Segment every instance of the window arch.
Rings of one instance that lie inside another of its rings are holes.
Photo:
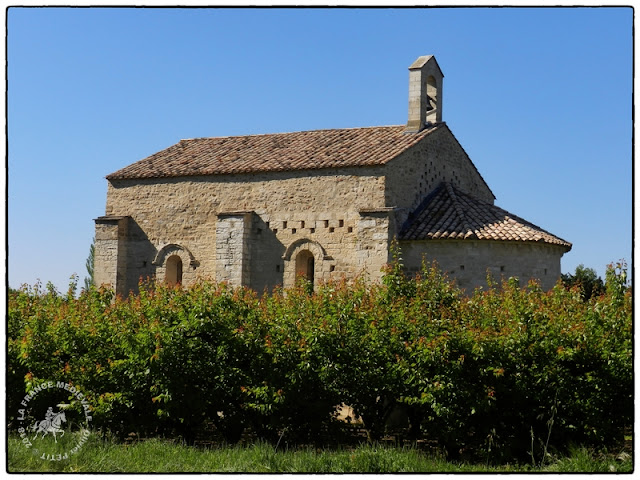
[[[333,259],[318,242],[304,238],[295,241],[287,248],[283,257],[284,263],[283,286],[287,288],[293,287],[300,276],[304,276],[315,285],[329,278]]]
[[[190,285],[196,278],[194,271],[199,265],[199,263],[188,249],[181,245],[172,243],[165,245],[159,249],[152,263],[155,268],[155,272],[157,280],[171,285],[180,284]]]
[[[166,264],[165,281],[168,285],[173,286],[177,285],[182,283],[182,266],[183,268],[182,260],[179,255],[174,254],[167,258]]]
[[[199,263],[188,249],[181,245],[172,243],[170,244],[166,244],[159,249],[152,263],[153,265],[160,266],[164,265],[167,258],[172,255],[179,255],[183,259],[183,263],[187,263],[195,269],[199,264]]]

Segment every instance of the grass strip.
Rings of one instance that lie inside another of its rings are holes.
[[[306,448],[275,451],[274,446],[264,443],[258,443],[246,446],[225,446],[213,448],[191,447],[167,440],[153,439],[126,444],[100,438],[94,434],[81,449],[67,460],[43,460],[22,444],[18,436],[9,436],[8,441],[8,472],[71,472],[104,473],[196,472],[209,473],[225,472],[248,473],[392,473],[399,472],[434,473],[483,472],[496,473],[533,472],[633,472],[632,457],[628,454],[595,454],[585,448],[574,448],[566,458],[552,458],[546,466],[535,466],[524,464],[489,465],[452,462],[442,457],[413,449],[382,446],[363,445],[351,450],[317,450]],[[48,444],[41,444],[41,450],[52,451],[56,448],[65,449],[64,445],[57,446],[51,438]]]

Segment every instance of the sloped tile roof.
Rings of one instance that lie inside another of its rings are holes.
[[[517,216],[489,203],[482,201],[462,192],[449,183],[442,183],[429,195],[409,218],[403,227],[400,236],[400,240],[461,239],[538,242],[562,246],[569,252],[572,244]]]
[[[185,140],[111,174],[106,177],[110,180],[230,174],[275,171],[285,171],[342,167],[383,165],[440,127],[435,125],[413,134],[404,133],[405,126],[393,126],[320,130],[289,133],[227,137],[201,138]]]

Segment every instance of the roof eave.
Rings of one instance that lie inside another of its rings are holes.
[[[398,241],[405,242],[444,242],[448,241],[452,242],[457,241],[471,241],[484,242],[507,243],[523,245],[524,244],[539,245],[543,244],[553,247],[558,247],[564,249],[564,253],[569,252],[572,248],[572,244],[568,242],[562,243],[549,242],[544,240],[526,240],[504,239],[480,238],[475,235],[469,233],[463,237],[459,235],[451,236],[445,234],[439,233],[428,237],[422,238],[407,238],[407,236],[400,236]]]

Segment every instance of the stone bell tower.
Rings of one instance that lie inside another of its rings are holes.
[[[420,56],[409,68],[409,109],[408,120],[405,131],[413,133],[421,131],[428,124],[434,124],[442,121],[443,75],[433,55]]]

